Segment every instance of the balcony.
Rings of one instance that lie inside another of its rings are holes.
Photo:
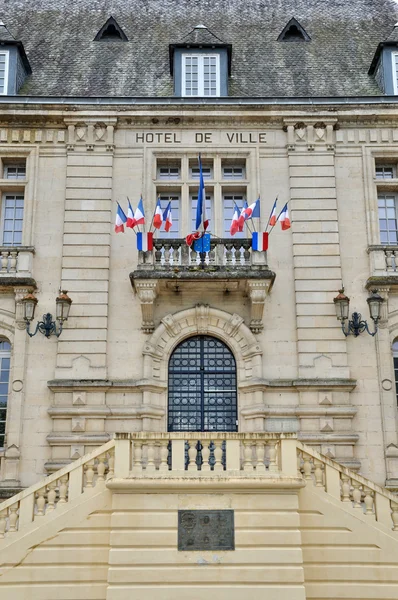
[[[32,275],[34,248],[30,246],[16,246],[12,247],[8,246],[0,246],[0,287],[19,285],[35,285]]]
[[[206,290],[207,293],[221,290],[227,293],[233,292],[249,298],[251,305],[251,316],[250,327],[255,334],[263,329],[262,317],[265,298],[271,290],[276,274],[270,270],[267,264],[267,252],[252,252],[251,239],[212,238],[210,251],[201,255],[187,245],[184,238],[154,239],[154,250],[147,252],[139,252],[137,268],[130,275],[131,283],[141,302],[143,322],[142,330],[150,334],[154,329],[154,302],[158,296],[167,292],[179,293],[186,291],[190,293]]]

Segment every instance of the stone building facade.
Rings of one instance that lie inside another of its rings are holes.
[[[0,498],[6,499],[46,477],[50,488],[32,493],[38,508],[66,498],[62,480],[73,461],[92,484],[90,464],[84,457],[94,451],[97,480],[106,461],[99,449],[121,448],[133,436],[136,448],[155,435],[157,443],[144,451],[143,465],[171,465],[163,435],[196,431],[214,443],[214,460],[237,433],[268,440],[264,466],[271,474],[277,450],[287,479],[268,501],[272,512],[278,504],[295,513],[286,547],[299,526],[297,467],[293,467],[288,443],[294,438],[311,453],[313,470],[301,472],[340,501],[331,473],[340,473],[344,503],[344,477],[353,477],[354,508],[376,497],[388,516],[398,514],[392,495],[382,496],[380,485],[395,493],[398,488],[398,196],[397,7],[394,2],[295,2],[290,9],[249,1],[239,24],[239,2],[203,4],[189,10],[186,1],[143,7],[115,1],[111,13],[105,2],[38,2],[34,10],[23,0],[12,8],[0,1],[0,85],[0,189],[1,193],[0,304]],[[135,232],[114,233],[117,202],[127,211],[128,198],[134,206],[143,196],[148,230],[158,197],[164,209],[170,201],[174,218],[171,232],[156,231],[153,251],[138,251]],[[87,501],[98,528],[105,527],[104,511],[145,507],[147,498],[133,491],[126,462],[121,461],[106,493]],[[181,483],[181,508],[257,510],[262,502],[246,480],[247,506],[237,482],[216,498],[204,495],[189,503],[198,492],[198,482]],[[199,184],[197,155],[203,159],[212,246],[203,265],[184,239],[192,231]],[[73,303],[60,335],[28,337],[44,314],[56,315],[56,297],[65,289]],[[280,208],[288,202],[292,227],[283,232],[278,224],[269,235],[269,251],[252,250],[251,230],[265,231],[275,197]],[[333,302],[342,286],[350,300],[349,320],[358,311],[370,331],[345,336]],[[260,196],[261,216],[248,221],[243,233],[231,238],[229,228],[235,204],[252,203]],[[177,511],[170,481],[163,497],[144,488],[155,519]],[[376,333],[366,302],[375,289],[383,300]],[[4,530],[13,532],[13,513],[22,525],[25,509],[10,506]],[[27,323],[25,298],[31,293],[38,301],[33,321]],[[294,597],[323,597],[300,582]],[[358,531],[349,543],[361,545],[364,557],[369,539]],[[123,592],[108,589],[90,597],[124,598]],[[252,458],[242,435],[242,470]],[[337,524],[331,505],[323,512],[331,529]],[[309,500],[311,510],[321,510],[323,499]],[[396,543],[387,538],[386,557]],[[220,491],[210,482],[207,494]],[[196,352],[204,363],[196,367]]]

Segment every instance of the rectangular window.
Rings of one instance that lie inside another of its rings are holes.
[[[7,193],[3,194],[2,211],[2,246],[20,246],[22,243],[23,214],[24,210],[24,197],[22,193],[16,194]]]
[[[195,194],[191,195],[191,222],[192,232],[196,231],[196,215],[198,196],[196,192]],[[212,230],[212,224],[213,220],[212,216],[213,198],[213,194],[206,194],[206,210],[207,216],[209,220],[209,230]],[[214,226],[213,230],[214,232]]]
[[[379,193],[378,198],[378,209],[380,232],[380,240],[381,244],[390,245],[398,245],[397,232],[397,216],[396,212],[397,202],[397,194],[383,194]]]
[[[203,54],[195,54],[193,55],[183,55],[182,60],[183,72],[182,76],[183,82],[183,96],[210,97],[216,97],[220,96],[220,74],[219,55]]]
[[[398,53],[392,53],[392,66],[393,74],[392,72],[393,78],[394,94],[397,95],[398,93]]]
[[[168,193],[158,193],[157,197],[159,197],[163,212],[166,210],[169,201],[171,201],[172,221],[172,226],[168,233],[164,229],[164,224],[163,224],[156,237],[165,238],[175,238],[179,237],[180,227],[180,195],[176,193],[166,194]]]
[[[180,161],[158,160],[157,163],[157,175],[158,179],[167,180],[172,180],[179,179],[181,175],[180,171]]]
[[[0,95],[7,95],[8,91],[8,79],[9,57],[9,52],[0,52]]]
[[[234,180],[245,179],[245,168],[244,164],[229,164],[223,162],[222,167],[222,175],[224,179]]]
[[[213,161],[202,161],[202,169],[203,179],[213,179]],[[199,179],[199,175],[200,175],[198,162],[197,158],[189,161],[189,173],[190,179]]]
[[[5,444],[5,436],[6,418],[8,395],[9,378],[10,368],[10,353],[11,347],[9,342],[5,340],[1,340],[0,343],[0,448],[3,448]]]
[[[4,179],[22,180],[26,178],[26,165],[21,163],[22,164],[4,164]]]
[[[231,237],[230,233],[230,229],[234,212],[235,206],[236,206],[241,210],[246,199],[244,194],[223,193],[223,220],[224,226],[223,237]],[[238,232],[232,237],[237,238],[242,238],[249,237],[246,230],[246,226],[244,226],[244,230],[242,232]]]

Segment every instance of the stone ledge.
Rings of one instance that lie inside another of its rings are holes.
[[[134,477],[123,479],[111,479],[106,484],[107,488],[116,493],[174,493],[178,494],[182,492],[203,494],[204,493],[229,491],[259,493],[273,492],[278,489],[295,493],[306,486],[306,481],[301,478],[289,477],[273,474],[268,477],[248,475],[233,475],[225,476],[221,475],[207,476],[196,475],[195,477],[178,475],[172,476],[166,474],[158,477]]]
[[[269,279],[273,283],[277,275],[267,267],[263,266],[244,268],[243,267],[237,268],[221,266],[213,266],[202,269],[198,267],[188,267],[162,268],[150,270],[136,270],[130,273],[129,278],[134,287],[134,280],[148,279],[165,280],[177,280],[194,281],[209,280],[226,281],[238,279]]]

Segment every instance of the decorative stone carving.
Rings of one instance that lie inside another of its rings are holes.
[[[72,404],[76,406],[77,405],[85,405],[86,403],[86,392],[82,392],[73,392],[72,397]]]
[[[169,334],[170,335],[174,337],[175,336],[179,334],[181,330],[181,327],[179,323],[175,321],[173,316],[171,315],[172,314],[168,315],[161,321],[165,326]]]
[[[236,314],[233,314],[230,319],[229,321],[224,324],[224,329],[228,336],[234,336],[243,322],[243,318]]]
[[[263,313],[264,305],[270,286],[270,282],[266,280],[247,280],[247,294],[251,301],[251,319],[249,327],[253,333],[260,333],[264,327],[263,322]]]
[[[81,432],[85,431],[85,424],[86,426],[85,419],[83,418],[72,418],[72,431],[77,432]]]
[[[152,333],[155,327],[154,322],[154,302],[157,296],[158,283],[157,280],[135,280],[134,284],[136,292],[141,303],[142,319],[142,325],[141,329],[146,333]]]
[[[294,151],[296,146],[301,147],[306,143],[308,151],[314,151],[319,146],[326,146],[326,150],[335,150],[334,131],[335,119],[326,122],[293,122],[289,121],[285,126],[285,130],[287,133],[287,147],[288,151]]]
[[[329,406],[327,405],[332,405],[332,392],[328,391],[322,391],[318,392],[318,402],[320,405],[324,405]]]
[[[195,307],[196,313],[197,330],[198,334],[202,335],[207,333],[208,327],[209,309],[209,305],[200,304]]]
[[[172,314],[174,324],[172,329],[164,323],[165,319],[169,320],[165,317],[144,346],[143,352],[144,356],[144,376],[155,381],[167,383],[168,361],[170,354],[179,342],[191,335],[203,334],[218,337],[230,347],[234,354],[240,374],[240,382],[248,381],[252,378],[258,379],[262,377],[262,351],[254,335],[239,317],[227,312],[204,305],[196,307]]]
[[[89,121],[86,123],[72,122],[68,118],[65,122],[68,128],[67,145],[67,151],[75,151],[76,144],[80,148],[85,147],[87,151],[93,151],[96,146],[101,147],[107,151],[113,152],[114,148],[114,128],[116,124],[116,119],[109,119],[108,122],[101,122]]]

